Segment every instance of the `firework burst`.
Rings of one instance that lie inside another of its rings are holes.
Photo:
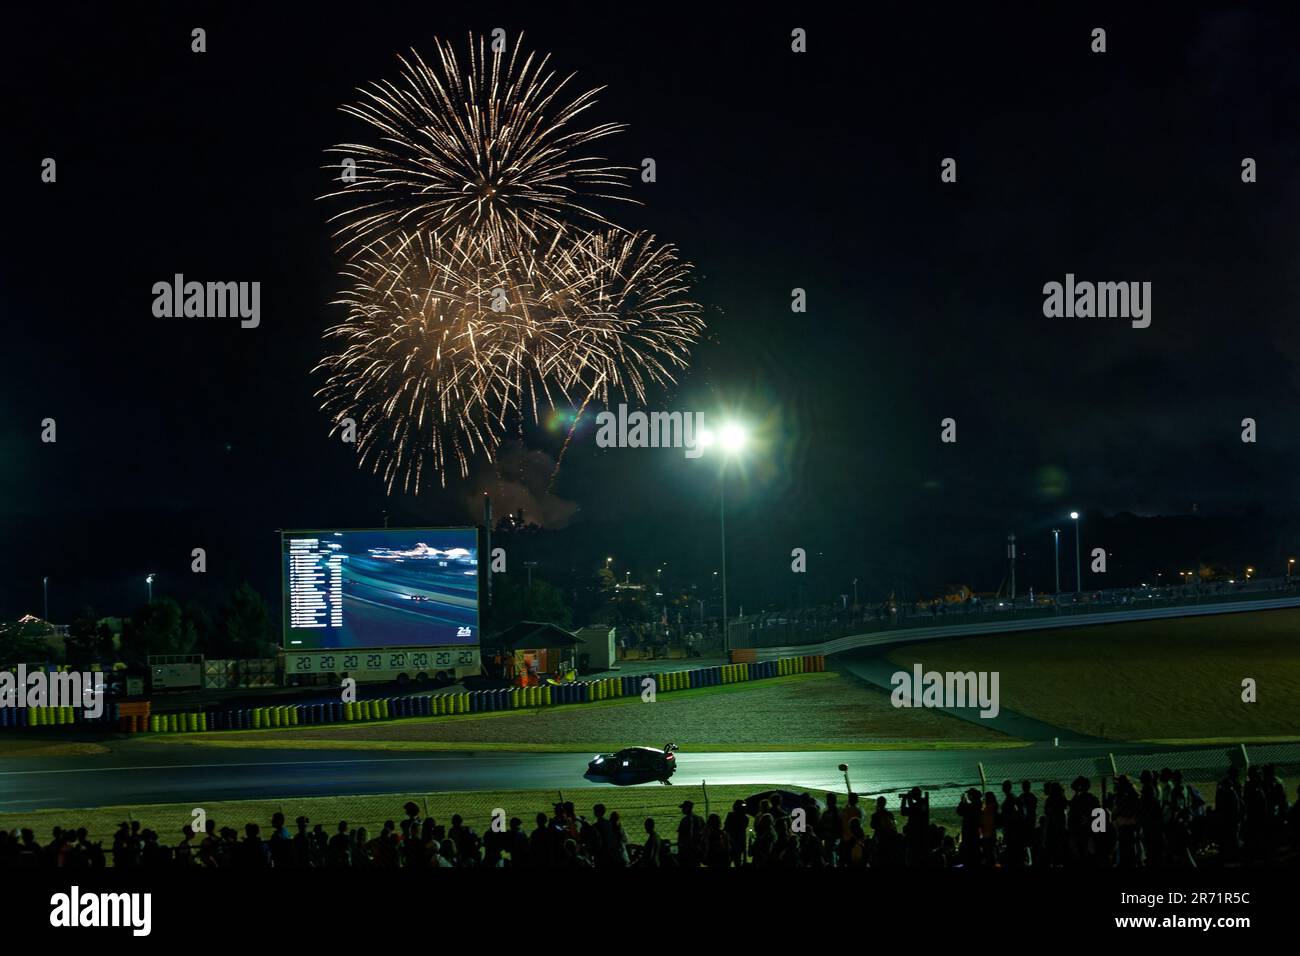
[[[536,420],[559,403],[607,401],[613,394],[644,401],[647,385],[672,383],[676,372],[686,367],[689,348],[703,330],[698,306],[689,300],[689,267],[651,237],[610,231],[570,245],[553,244],[543,254],[488,261],[479,254],[420,234],[375,243],[347,267],[352,287],[337,303],[348,307],[348,319],[325,334],[342,342],[341,350],[326,357],[316,369],[327,377],[317,395],[338,430],[347,418],[356,423],[359,458],[385,479],[388,490],[418,491],[425,482],[426,459],[444,484],[452,463],[466,477],[471,455],[482,450],[490,460],[510,420]]]
[[[485,38],[471,39],[463,68],[450,43],[436,41],[437,56],[431,66],[413,51],[409,59],[400,57],[401,77],[397,82],[379,81],[360,91],[364,99],[342,109],[372,127],[379,135],[378,143],[342,144],[331,151],[347,158],[334,166],[343,181],[352,172],[344,163],[355,162],[355,180],[333,195],[346,197],[352,205],[336,217],[343,246],[362,245],[399,229],[463,243],[468,237],[497,255],[570,229],[574,218],[607,225],[605,218],[586,204],[590,198],[628,199],[619,192],[626,188],[628,168],[609,165],[602,157],[575,154],[594,142],[626,128],[621,124],[579,125],[580,116],[596,102],[599,87],[568,98],[566,91],[573,77],[560,78],[549,67],[549,57],[522,53],[522,35],[510,52],[489,52]]]
[[[353,421],[360,463],[382,476],[389,490],[419,492],[432,470],[444,486],[452,466],[465,478],[475,453],[492,459],[507,428],[539,419],[562,403],[608,402],[613,395],[644,402],[649,387],[673,383],[703,329],[699,306],[690,299],[691,269],[672,246],[612,224],[585,203],[592,198],[618,198],[627,170],[578,151],[623,127],[615,123],[581,128],[577,118],[595,102],[596,89],[569,99],[546,58],[514,50],[491,53],[472,36],[464,69],[449,44],[438,42],[434,66],[413,53],[397,83],[376,82],[348,112],[379,131],[378,143],[341,145],[332,151],[350,156],[357,176],[339,194],[351,203],[337,218],[348,289],[336,303],[348,308],[347,319],[325,332],[339,347],[316,367],[326,378],[317,395],[337,431]]]

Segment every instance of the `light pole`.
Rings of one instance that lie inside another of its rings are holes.
[[[1059,529],[1053,529],[1054,543],[1055,593],[1055,603],[1059,608],[1060,579],[1059,572]]]
[[[148,589],[148,603],[152,605],[152,585],[155,579],[155,573],[149,573],[146,578],[146,582]]]
[[[1070,516],[1075,523],[1076,537],[1076,594],[1081,594],[1081,578],[1080,543],[1079,514],[1077,511],[1071,511]]]
[[[44,576],[43,579],[44,616],[44,620],[49,624],[48,593],[48,576]]]
[[[1296,559],[1292,558],[1288,559],[1286,581],[1290,584],[1292,577],[1293,567]]]
[[[531,593],[532,581],[532,569],[539,563],[536,561],[525,561],[524,563],[527,570],[527,585],[530,593]]]
[[[703,444],[708,445],[716,443],[721,446],[722,458],[719,473],[720,501],[720,521],[722,558],[721,565],[723,654],[729,653],[727,574],[726,567],[725,482],[726,465],[729,459],[742,451],[747,441],[746,431],[737,423],[728,423],[723,425],[717,436],[707,433],[700,435]]]

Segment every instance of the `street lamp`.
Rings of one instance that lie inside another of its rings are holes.
[[[1292,558],[1288,559],[1287,568],[1287,573],[1286,578],[1288,583],[1290,583],[1292,576],[1293,567],[1296,559]]]
[[[48,624],[49,620],[48,599],[48,576],[44,576],[43,579],[44,615],[44,619]]]
[[[155,579],[155,573],[149,573],[146,578],[146,582],[148,589],[148,603],[152,604],[152,585]]]
[[[1053,529],[1054,543],[1055,590],[1055,603],[1059,608],[1060,581],[1059,572],[1059,529]]]
[[[1076,538],[1076,593],[1081,593],[1081,573],[1080,546],[1079,513],[1076,511],[1071,511],[1070,518],[1075,522]]]

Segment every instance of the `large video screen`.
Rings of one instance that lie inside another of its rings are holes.
[[[285,650],[304,650],[477,644],[479,639],[477,530],[473,528],[290,531],[282,534]]]

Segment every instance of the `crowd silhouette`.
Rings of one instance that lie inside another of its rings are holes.
[[[900,795],[895,809],[884,795],[865,808],[858,794],[825,794],[824,803],[790,794],[734,803],[728,813],[701,816],[687,800],[668,835],[649,817],[629,832],[618,812],[595,803],[590,818],[578,814],[571,801],[537,813],[529,830],[520,818],[495,817],[480,833],[456,814],[444,825],[408,801],[399,822],[388,820],[376,834],[340,821],[332,832],[300,815],[290,829],[283,814],[275,813],[265,834],[257,823],[246,823],[240,832],[209,817],[202,833],[185,826],[174,844],[137,822],[120,824],[109,848],[89,839],[87,830],[54,827],[50,841],[41,845],[32,830],[0,831],[0,868],[195,868],[231,869],[528,867],[539,868],[915,867],[920,868],[1182,867],[1279,863],[1300,857],[1300,798],[1289,804],[1284,783],[1272,765],[1231,771],[1217,784],[1213,808],[1176,770],[1144,771],[1136,779],[1120,775],[1094,793],[1090,779],[1079,777],[1066,789],[1052,780],[1036,792],[1030,781],[1003,781],[1000,794],[971,788],[958,797],[955,833],[931,820],[931,801],[938,796],[915,787]]]

